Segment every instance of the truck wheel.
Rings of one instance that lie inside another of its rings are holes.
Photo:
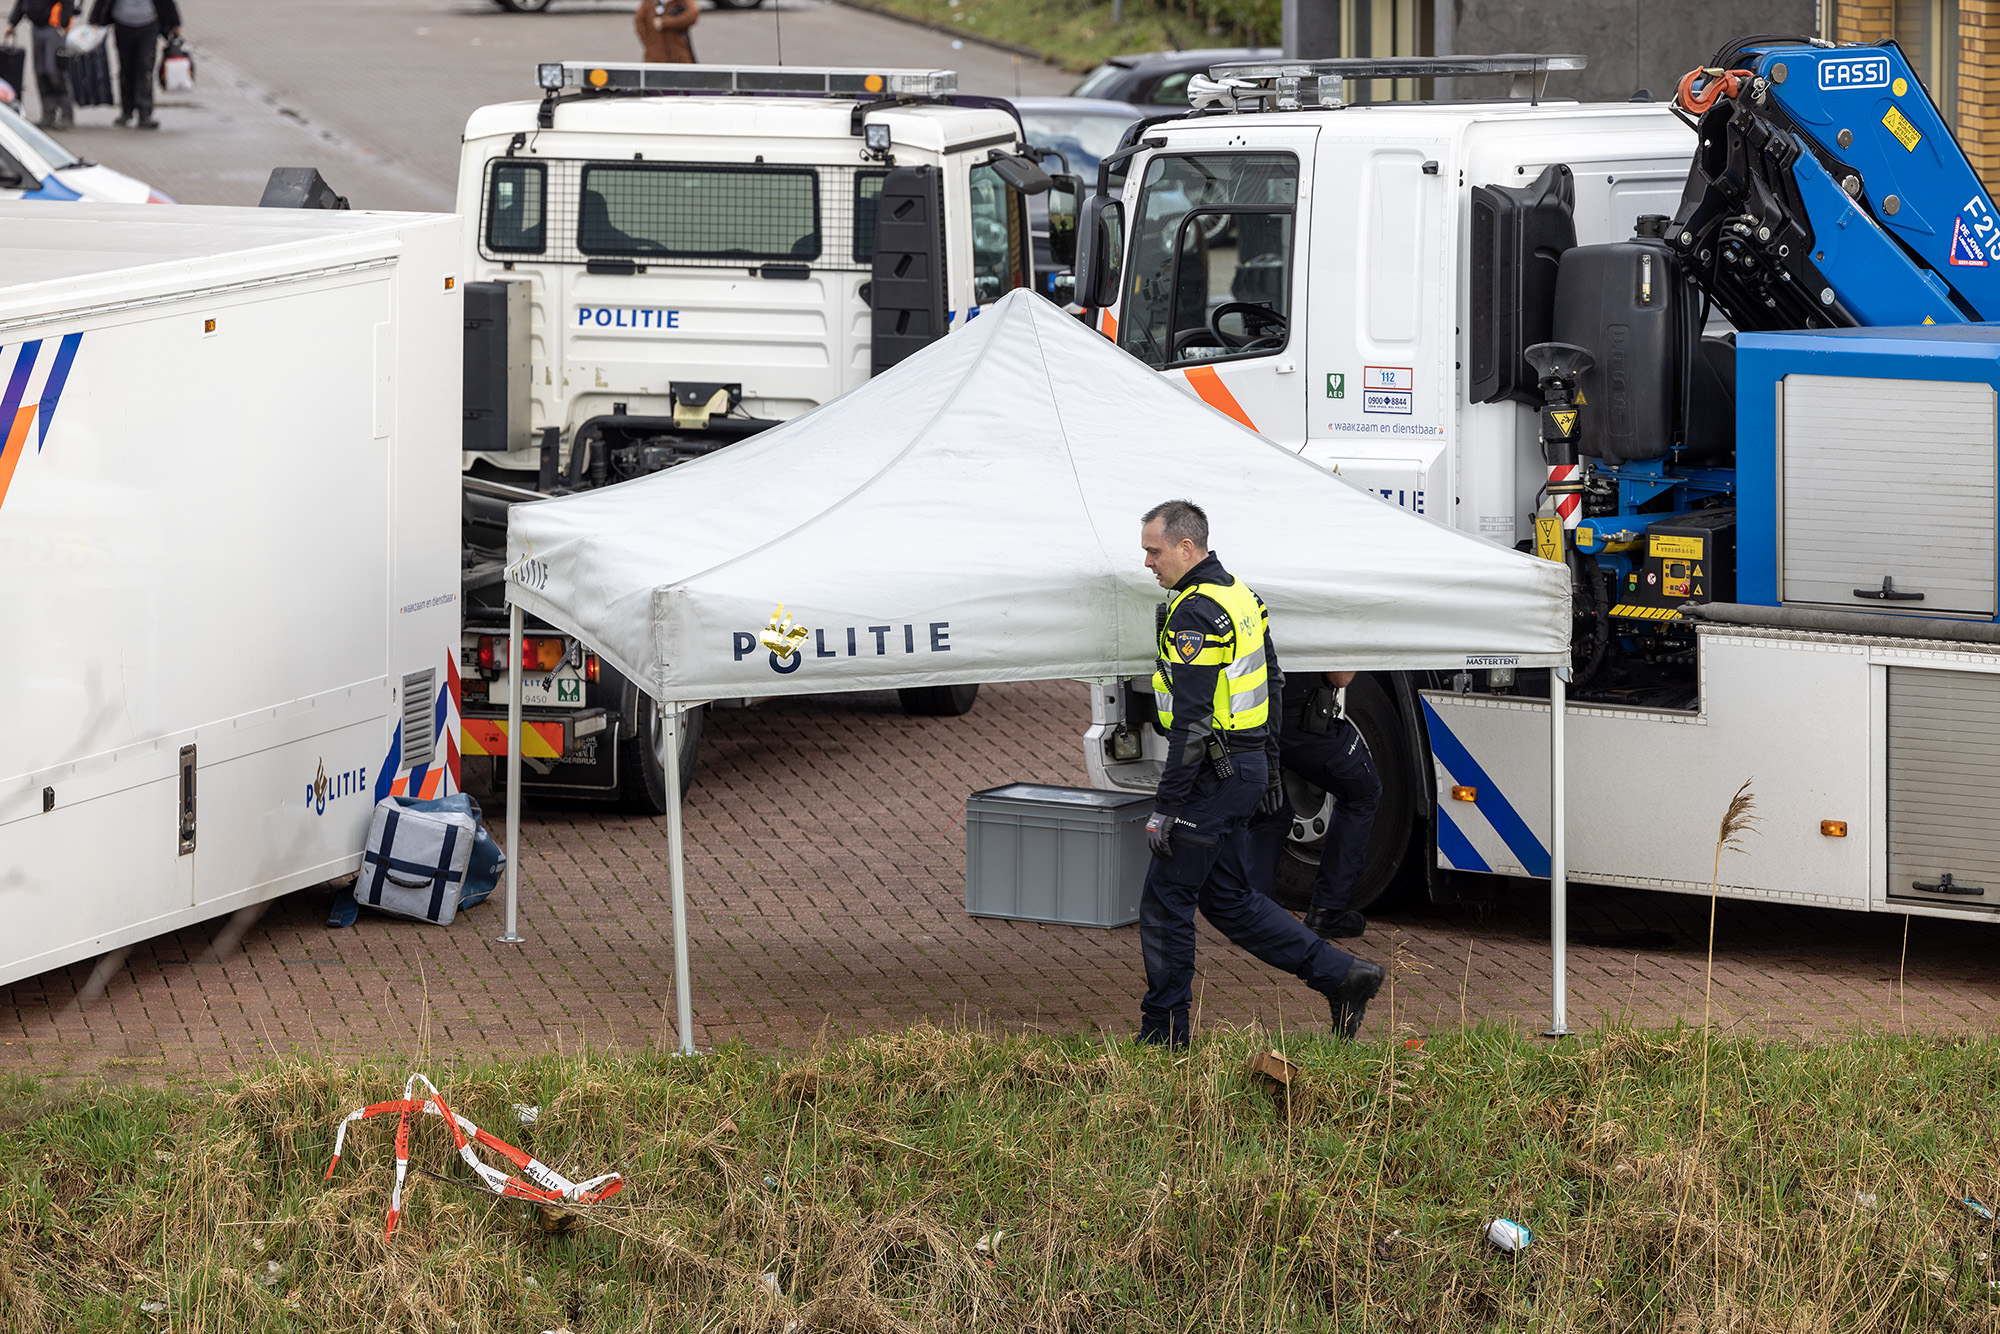
[[[1359,877],[1350,894],[1350,907],[1360,912],[1382,905],[1399,869],[1409,840],[1413,815],[1413,779],[1404,745],[1402,725],[1390,697],[1373,676],[1359,675],[1346,691],[1346,711],[1368,745],[1383,788]],[[1308,908],[1334,803],[1324,791],[1288,774],[1285,779],[1296,815],[1276,867],[1274,898],[1282,905],[1297,912]]]
[[[903,711],[910,716],[959,716],[968,712],[976,701],[979,688],[978,684],[898,689],[898,693]]]
[[[636,733],[630,742],[622,743],[619,758],[619,803],[622,809],[641,814],[660,815],[667,811],[667,796],[659,753],[663,722],[661,712],[650,697],[640,692]],[[699,749],[705,716],[705,705],[691,710],[685,716],[680,740],[679,779],[683,800],[691,789],[699,759]]]
[[[550,6],[551,0],[495,0],[496,4],[504,10],[516,13],[537,13],[545,11]]]

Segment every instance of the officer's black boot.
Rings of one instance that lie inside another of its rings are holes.
[[[1333,1027],[1338,1034],[1348,1040],[1354,1039],[1362,1023],[1368,1003],[1379,991],[1385,980],[1385,970],[1378,964],[1356,959],[1350,966],[1344,980],[1330,998]]]
[[[1340,910],[1321,907],[1314,907],[1309,909],[1304,919],[1305,926],[1323,939],[1358,937],[1365,933],[1367,926],[1365,916],[1358,911],[1350,909]]]

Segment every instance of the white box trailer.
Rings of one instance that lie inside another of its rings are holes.
[[[461,328],[459,219],[451,216],[0,202],[0,622],[15,650],[0,713],[0,984],[356,871],[373,803],[389,791],[436,795],[456,788]]]

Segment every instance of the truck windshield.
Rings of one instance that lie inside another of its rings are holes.
[[[1298,171],[1297,159],[1289,153],[1215,153],[1157,157],[1148,164],[1134,218],[1125,306],[1119,326],[1119,344],[1154,367],[1265,354],[1284,347],[1287,337]]]
[[[820,257],[819,176],[813,168],[648,163],[589,164],[583,169],[578,218],[578,247],[585,255],[810,260]]]

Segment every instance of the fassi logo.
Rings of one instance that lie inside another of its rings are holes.
[[[811,630],[809,643],[783,659],[774,651],[766,652],[771,671],[780,674],[796,672],[807,659],[829,659],[951,652],[949,621],[932,622],[822,628]],[[738,631],[733,633],[733,653],[735,661],[741,661],[762,647],[758,633]]]

